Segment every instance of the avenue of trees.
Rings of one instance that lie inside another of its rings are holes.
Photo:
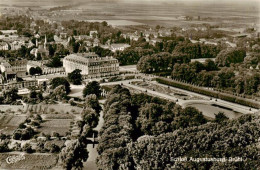
[[[183,169],[198,168],[219,169],[227,167],[231,169],[243,168],[244,169],[254,169],[260,166],[257,146],[259,137],[260,123],[260,116],[246,115],[234,120],[230,120],[222,113],[216,114],[216,119],[212,121],[207,121],[199,111],[191,107],[184,109],[174,103],[163,100],[156,97],[152,97],[145,94],[130,94],[129,90],[117,85],[110,92],[104,107],[104,125],[100,133],[100,138],[98,148],[99,155],[97,160],[98,168],[103,169],[170,169],[178,168]],[[182,162],[173,160],[178,157],[209,158],[218,158],[241,157],[244,161],[224,162],[204,162],[186,161]]]
[[[81,120],[78,121],[77,124],[80,130],[79,134],[75,140],[71,140],[61,151],[59,155],[61,162],[62,167],[69,170],[72,169],[82,169],[83,167],[83,162],[87,161],[88,157],[87,145],[93,143],[87,139],[87,137],[91,137],[94,132],[93,128],[94,128],[98,125],[99,117],[99,113],[102,109],[96,96],[94,95],[90,95],[85,98],[84,106],[83,110],[81,114]]]
[[[128,145],[128,149],[136,167],[140,169],[204,169],[205,167],[208,169],[257,169],[260,165],[260,161],[258,144],[260,126],[259,117],[250,115],[245,115],[235,120],[229,120],[222,124],[214,123],[177,130],[175,132],[171,133],[162,134],[158,136],[142,136],[135,142]],[[224,162],[210,161],[211,162],[179,161],[174,161],[174,159],[179,157],[196,158],[224,158],[229,159],[229,157],[241,157],[243,161],[235,161],[229,162],[228,160]]]
[[[212,97],[222,99],[231,102],[236,103],[247,106],[256,108],[260,108],[260,105],[258,101],[250,100],[244,98],[244,97],[233,94],[229,94],[224,92],[217,91],[213,91],[205,88],[203,88],[189,84],[182,82],[165,78],[156,78],[156,81],[159,83],[164,84],[170,86],[176,87],[182,89],[205,95]]]
[[[100,155],[98,158],[98,166],[102,169],[112,169],[129,168],[133,170],[134,166],[132,158],[128,151],[127,146],[129,143],[133,142],[141,136],[144,135],[158,135],[173,131],[180,128],[185,128],[205,124],[207,121],[197,109],[190,107],[183,109],[174,103],[156,97],[152,97],[145,94],[130,94],[129,90],[118,85],[110,91],[109,96],[104,106],[104,119],[105,123],[100,132],[100,138],[98,148],[98,152]]]

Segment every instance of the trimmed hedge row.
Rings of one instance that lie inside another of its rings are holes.
[[[256,102],[251,101],[247,101],[246,99],[232,95],[218,92],[205,89],[191,85],[168,79],[164,78],[156,78],[156,81],[159,83],[175,87],[186,90],[190,91],[204,95],[212,97],[221,99],[227,101],[243,105],[255,108],[260,109],[260,104]]]

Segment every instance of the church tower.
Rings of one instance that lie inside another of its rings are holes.
[[[47,49],[47,38],[45,34],[45,36],[44,49]]]

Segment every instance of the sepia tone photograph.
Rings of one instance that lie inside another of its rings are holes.
[[[48,0],[0,0],[0,170],[190,170],[260,170],[260,0]]]

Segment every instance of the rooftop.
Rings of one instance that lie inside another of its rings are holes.
[[[93,53],[78,53],[76,54],[71,54],[65,57],[65,59],[69,59],[85,62],[101,61],[117,60],[115,58],[111,57],[99,57],[97,54]]]

